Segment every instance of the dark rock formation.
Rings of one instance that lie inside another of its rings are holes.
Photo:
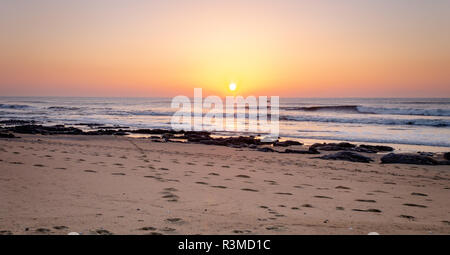
[[[359,152],[373,153],[382,152],[389,152],[394,150],[395,149],[389,146],[371,145],[367,145],[363,144],[354,149]]]
[[[31,120],[2,120],[1,122],[0,120],[0,124],[7,125],[19,125],[32,124],[36,123],[35,121]]]
[[[123,136],[128,134],[127,132],[121,129],[117,130],[107,129],[106,130],[102,129],[100,130],[84,132],[81,134],[86,135],[112,135]]]
[[[176,134],[182,134],[186,132],[182,131],[179,131],[163,129],[138,129],[136,130],[130,130],[126,132],[128,132],[138,134],[163,134],[167,133]]]
[[[419,154],[415,154],[403,153],[404,154],[389,153],[381,158],[381,162],[385,164],[393,163],[408,164],[429,165],[437,165],[438,161],[428,156],[424,156]]]
[[[353,149],[357,146],[356,145],[344,142],[340,143],[316,143],[310,146],[310,148],[316,149],[319,150],[330,151],[349,150]]]
[[[447,153],[444,153],[443,157],[444,155],[444,159],[449,160],[450,160],[450,152],[445,152]]]
[[[289,140],[285,140],[287,141],[280,142],[278,141],[273,143],[274,146],[286,147],[294,145],[304,145],[301,142]]]
[[[17,138],[14,134],[8,133],[0,133],[0,138]]]
[[[343,143],[318,143],[311,145],[311,148],[319,150],[328,151],[353,151],[367,153],[389,152],[394,150],[393,148],[388,146],[372,145],[367,145],[363,144],[358,146],[357,145],[345,142],[341,142]]]
[[[63,125],[48,126],[36,125],[20,125],[22,126],[17,126],[9,128],[9,130],[16,133],[27,134],[40,134],[44,135],[63,134],[67,134],[78,135],[83,133],[83,131],[79,129],[72,127],[66,127]]]
[[[262,147],[264,148],[259,148],[256,150],[263,152],[274,152],[276,151],[271,148],[267,147]]]
[[[321,153],[317,150],[313,148],[309,148],[309,150],[300,150],[286,149],[282,152],[279,153],[286,153],[303,154],[319,154]]]
[[[342,160],[354,162],[359,162],[368,163],[372,161],[374,161],[370,158],[357,153],[349,151],[342,151],[340,152],[339,152],[332,154],[325,155],[320,157],[315,157],[318,158],[328,160]]]

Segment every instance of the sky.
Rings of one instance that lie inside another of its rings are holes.
[[[116,96],[143,97],[193,95],[193,88],[203,88],[204,95],[260,95],[290,97],[450,97],[450,0],[353,0],[269,1],[263,0],[219,1],[167,0],[163,1],[113,0],[46,1],[40,0],[0,0],[0,96]],[[237,89],[232,93],[228,88],[229,83],[236,83]]]

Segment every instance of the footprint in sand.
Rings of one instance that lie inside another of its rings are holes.
[[[12,235],[13,233],[11,231],[7,230],[0,230],[0,235]]]
[[[351,188],[344,186],[338,186],[334,188],[337,189],[341,189],[350,190]]]
[[[127,174],[124,173],[110,173],[113,175],[123,176]]]
[[[148,233],[148,235],[164,235],[162,233],[156,232],[152,232]]]
[[[317,198],[330,199],[334,199],[332,198],[327,196],[317,195],[313,197]]]
[[[300,207],[310,208],[314,208],[313,207],[311,204],[304,204]]]
[[[84,172],[95,173],[97,173],[97,171],[91,170],[84,170]]]
[[[429,196],[426,194],[414,192],[412,193],[411,194],[411,195],[418,196]]]
[[[157,229],[153,227],[141,227],[143,228],[139,228],[138,230],[147,231],[153,231]]]
[[[176,229],[168,227],[164,227],[164,228],[159,229],[164,232],[172,232],[176,231]]]
[[[345,208],[343,207],[336,207],[336,210],[345,210]]]
[[[68,229],[68,227],[66,226],[54,226],[53,228],[57,230],[61,230]]]
[[[214,186],[210,186],[214,188],[226,189],[227,187],[226,186],[216,185]]]
[[[166,191],[174,191],[174,192],[179,190],[175,189],[177,188],[170,187],[168,188],[163,189]]]
[[[359,199],[357,199],[354,201],[360,202],[375,203],[377,202],[374,200]]]
[[[178,196],[169,192],[165,192],[165,195],[161,198],[170,198],[175,199],[180,198]]]
[[[43,234],[46,234],[51,232],[50,229],[44,228],[39,228],[35,230],[35,232]]]
[[[109,231],[105,229],[98,229],[94,231],[96,232],[94,233],[97,233],[99,235],[110,235],[114,234]]]
[[[238,234],[243,234],[248,233],[246,234],[253,232],[249,230],[234,230],[231,232]]]
[[[352,211],[363,212],[370,212],[381,213],[381,210],[377,209],[352,209]]]
[[[244,188],[240,190],[246,191],[253,192],[260,192],[258,190],[246,188]]]
[[[217,176],[220,176],[220,174],[212,172],[207,175]]]
[[[199,181],[194,183],[198,184],[207,185],[208,185],[208,183]]]
[[[273,194],[282,195],[294,195],[292,193],[284,192],[277,192]]]
[[[403,218],[414,221],[415,219],[415,217],[414,216],[406,215],[401,215],[398,217]]]
[[[243,178],[250,178],[250,176],[246,175],[237,175],[234,177]]]
[[[427,208],[427,206],[418,204],[406,203],[402,205],[406,206],[415,207],[423,208]]]
[[[267,230],[280,231],[284,230],[285,227],[280,225],[276,225],[274,226],[270,226],[266,227]]]
[[[270,185],[277,185],[279,184],[275,181],[271,180],[264,180],[264,182],[268,183]]]
[[[39,167],[44,167],[44,165],[40,164],[35,164],[32,166]]]
[[[184,221],[180,218],[167,218],[166,221],[172,223],[184,223]]]
[[[380,190],[376,190],[371,192],[382,193],[388,193],[388,192]]]

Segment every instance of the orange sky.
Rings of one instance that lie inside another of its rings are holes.
[[[365,1],[350,0],[346,1],[159,1],[83,1],[44,1],[4,0],[0,9],[0,96],[32,95],[45,96],[53,95],[70,96],[156,96],[193,95],[193,87],[202,87],[205,94],[226,95],[229,82],[238,84],[238,93],[244,95],[273,95],[299,97],[450,97],[450,1],[391,0]]]

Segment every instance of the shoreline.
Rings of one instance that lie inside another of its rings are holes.
[[[43,124],[31,121],[15,120],[10,120],[6,121],[2,121],[0,125],[0,133],[16,132],[10,128],[31,125],[49,127],[55,127],[60,126],[69,129],[71,128],[79,130],[79,134],[87,134],[91,135],[92,133],[106,131],[98,134],[107,135],[116,134],[134,138],[151,138],[152,134],[144,131],[156,130],[160,130],[159,134],[163,134],[164,129],[167,133],[178,132],[184,133],[184,131],[174,131],[170,129],[150,128],[141,129],[124,126],[115,126],[87,123],[82,123],[71,125],[67,125],[63,124],[59,125],[43,125]],[[352,143],[358,145],[367,144],[393,147],[395,152],[406,153],[426,152],[435,153],[444,153],[450,151],[450,147],[434,145],[412,144],[381,142],[376,142],[356,140],[336,139],[320,139],[282,136],[278,138],[281,141],[291,140],[300,142],[305,145],[312,145],[316,143]],[[247,133],[219,132],[221,131],[200,131],[209,133],[214,138],[219,138],[242,137],[255,137],[259,139],[264,138],[264,135],[255,135]],[[30,130],[24,133],[34,133]],[[140,134],[139,130],[143,130],[144,132]],[[186,131],[189,132],[200,132],[198,131]]]
[[[85,234],[366,234],[373,231],[383,234],[450,234],[449,202],[450,188],[450,173],[447,165],[380,164],[381,153],[360,153],[372,158],[375,162],[367,163],[317,159],[317,156],[331,154],[335,151],[327,151],[318,155],[264,152],[253,149],[191,143],[163,142],[119,136],[41,135],[22,134],[21,138],[1,139],[0,162],[0,204],[0,231],[5,234],[66,234],[73,231]],[[306,149],[301,145],[287,148]]]

